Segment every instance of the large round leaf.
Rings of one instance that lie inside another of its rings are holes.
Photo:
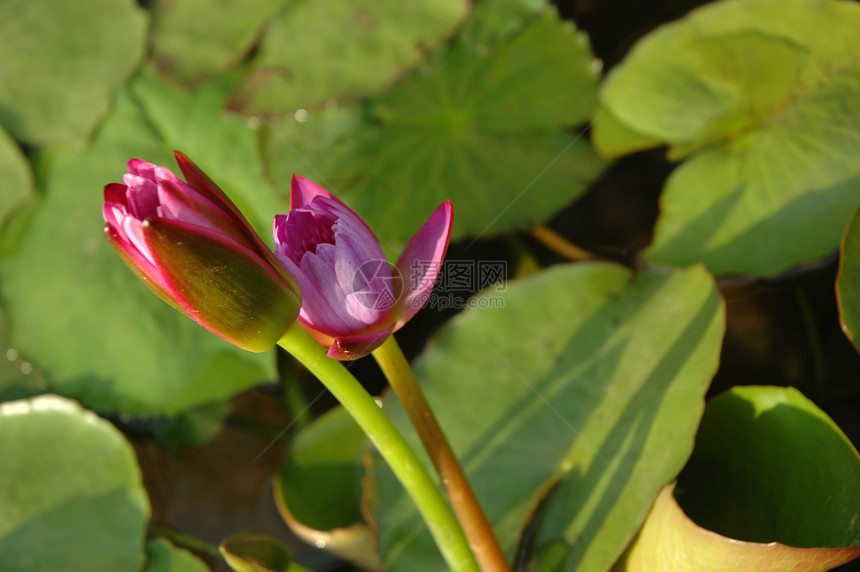
[[[699,525],[728,537],[753,542],[777,542],[796,547],[846,547],[860,544],[860,459],[856,450],[830,418],[795,389],[774,387],[738,387],[709,402],[697,436],[694,454],[679,477],[676,495],[682,508]]]
[[[149,515],[149,505],[133,449],[113,426],[71,401],[47,394],[30,400],[7,402],[0,406],[0,522],[0,565],[6,570],[87,572],[101,570],[136,572],[143,564],[145,530]]]
[[[0,123],[18,139],[37,145],[58,144],[82,144],[108,109],[117,90],[132,72],[145,55],[147,19],[144,13],[133,0],[91,0],[81,3],[62,0],[5,0],[0,5],[0,63]]]
[[[610,156],[661,143],[669,145],[671,159],[692,156],[674,172],[665,188],[654,242],[645,255],[652,261],[681,265],[703,260],[714,273],[746,273],[766,275],[823,255],[837,247],[841,231],[860,196],[860,167],[855,159],[860,150],[860,48],[855,40],[860,24],[860,7],[855,3],[826,0],[731,0],[705,6],[681,21],[660,28],[641,41],[607,79],[601,97],[604,112],[596,117],[595,144]]]
[[[633,274],[617,265],[582,263],[555,267],[508,286],[507,291],[486,291],[446,327],[416,364],[416,373],[470,479],[506,552],[512,556],[526,529],[537,526],[522,548],[524,556],[553,549],[562,570],[602,570],[610,566],[636,531],[660,488],[674,477],[690,453],[709,381],[716,369],[723,327],[723,306],[710,275],[700,267],[666,273]],[[387,569],[414,572],[442,569],[443,565],[408,500],[380,461],[376,466],[372,509],[380,530],[379,543]],[[384,407],[398,425],[412,437],[403,411],[392,398]]]
[[[184,0],[158,0],[152,4],[153,18],[152,47],[154,58],[159,67],[172,76],[186,82],[195,83],[225,70],[236,63],[250,51],[268,20],[286,4],[287,0]]]
[[[285,188],[292,173],[298,172],[339,193],[368,219],[383,239],[403,245],[442,201],[452,199],[457,211],[453,237],[495,235],[541,222],[578,195],[601,173],[605,163],[573,127],[587,122],[595,100],[597,75],[587,40],[568,22],[561,22],[554,9],[537,2],[537,8],[513,10],[519,4],[488,1],[477,8],[462,31],[442,50],[392,88],[363,107],[329,108],[301,116],[302,122],[288,121],[272,124],[264,142],[272,176]]]
[[[303,0],[293,2],[269,25],[254,63],[254,71],[244,87],[237,96],[236,105],[252,112],[282,112],[316,106],[331,98],[361,95],[380,88],[391,81],[406,68],[420,61],[428,47],[440,42],[465,15],[468,4],[465,0],[423,0],[404,3],[399,0]]]
[[[658,496],[644,524],[631,548],[613,569],[614,572],[650,572],[657,570],[664,572],[699,572],[703,570],[732,572],[738,570],[758,572],[825,572],[860,556],[860,546],[851,548],[797,548],[775,542],[767,543],[745,542],[719,535],[697,525],[683,512],[673,494],[674,484],[665,486]]]
[[[274,374],[273,355],[247,353],[216,337],[155,297],[122,262],[103,236],[102,191],[104,184],[121,180],[126,161],[134,157],[176,167],[163,142],[150,128],[149,122],[128,96],[119,97],[116,110],[87,152],[58,151],[44,157],[38,173],[45,196],[13,253],[0,260],[0,294],[7,312],[9,345],[43,370],[52,391],[76,397],[91,408],[139,413],[175,413],[190,407],[229,396]]]
[[[702,570],[752,570],[759,572],[790,570],[812,572],[825,571],[860,556],[860,458],[851,443],[827,415],[793,388],[771,387],[738,387],[711,400],[706,407],[691,460],[680,476],[675,496],[670,485],[661,492],[638,537],[616,569],[631,572],[662,570],[669,572],[692,572]]]

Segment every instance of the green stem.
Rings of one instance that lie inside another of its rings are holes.
[[[326,356],[325,349],[298,324],[294,324],[279,342],[280,346],[290,353],[320,380],[348,412],[362,429],[388,464],[412,499],[427,525],[450,569],[455,572],[478,572],[477,564],[460,527],[450,507],[418,457],[374,400],[342,363]]]
[[[383,344],[372,353],[398,396],[417,431],[438,473],[460,523],[478,562],[484,572],[510,572],[511,569],[488,520],[461,466],[428,403],[409,364],[393,336],[389,336]]]

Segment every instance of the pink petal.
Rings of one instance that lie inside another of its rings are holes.
[[[453,206],[450,200],[443,203],[433,212],[428,220],[412,237],[397,261],[396,267],[403,279],[404,290],[393,315],[393,320],[397,330],[410,320],[424,304],[429,297],[440,271],[449,242],[453,221]]]
[[[273,232],[277,251],[297,264],[300,264],[302,258],[306,252],[315,253],[319,244],[333,244],[335,240],[333,229],[335,219],[304,209],[292,211],[287,215],[276,215],[273,222]]]
[[[298,175],[293,175],[291,183],[291,210],[308,206],[316,196],[320,196],[337,201],[327,190],[315,183],[305,178]]]
[[[395,293],[390,266],[376,239],[368,233],[364,236],[360,233],[347,234],[337,227],[343,222],[342,218],[336,225],[336,236],[334,265],[339,285],[345,296],[345,303],[341,305],[341,310],[365,324],[360,330],[365,330],[385,322],[392,312]],[[349,332],[335,332],[335,334],[344,334]],[[391,299],[391,303],[386,303],[386,299]]]
[[[151,163],[140,159],[132,159],[127,162],[127,172],[130,174],[140,176],[151,181],[155,181],[155,170],[157,169],[157,165]]]
[[[150,260],[135,247],[112,223],[108,221],[104,230],[108,240],[125,262],[134,272],[154,293],[177,309],[184,311],[175,300],[175,293],[161,269],[153,265]]]
[[[304,300],[302,314],[312,327],[333,337],[339,334],[347,335],[364,329],[364,324],[342,310],[346,302],[346,295],[341,288],[337,276],[334,260],[336,255],[334,245],[320,244],[316,253],[306,253],[301,262],[300,271],[297,277],[302,291],[308,290],[309,294]]]
[[[380,346],[395,329],[394,324],[384,329],[373,333],[341,337],[337,337],[327,352],[328,357],[339,360],[344,361],[354,360],[363,357],[367,355]]]
[[[126,193],[128,189],[126,185],[119,183],[110,183],[104,187],[104,199],[106,203],[118,203],[123,205],[127,205]]]

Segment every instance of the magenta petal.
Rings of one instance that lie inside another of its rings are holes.
[[[403,293],[393,316],[394,326],[398,329],[412,318],[428,299],[441,269],[442,263],[449,243],[453,220],[453,206],[450,200],[443,203],[433,212],[428,220],[412,237],[397,261],[396,267],[403,278]]]
[[[130,241],[109,221],[105,226],[104,231],[109,241],[123,260],[142,281],[160,298],[178,310],[185,312],[176,300],[176,293],[161,269],[153,264],[148,258],[129,242]]]
[[[303,293],[307,292],[300,317],[315,329],[333,337],[339,334],[347,334],[365,330],[368,325],[343,310],[346,304],[346,294],[340,286],[335,265],[335,254],[333,245],[322,244],[318,248],[316,254],[305,253],[298,271],[294,274]]]
[[[363,357],[367,355],[380,346],[395,329],[394,324],[382,330],[368,334],[337,337],[327,352],[328,357],[342,361],[354,360]]]
[[[330,199],[336,200],[326,189],[307,179],[298,175],[293,175],[291,183],[291,210],[308,206],[315,197],[320,196]]]

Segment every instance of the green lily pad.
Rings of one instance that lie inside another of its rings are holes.
[[[43,373],[34,367],[32,363],[8,342],[8,325],[5,313],[0,307],[0,402],[22,399],[45,393],[47,388]]]
[[[860,545],[860,458],[852,445],[831,419],[795,389],[774,387],[738,387],[710,401],[698,433],[694,453],[678,480],[676,495],[682,508],[698,525],[728,537],[753,542],[777,542],[796,547],[844,547]]]
[[[44,372],[51,391],[74,397],[94,409],[143,414],[175,414],[193,406],[225,398],[274,375],[274,356],[270,353],[257,355],[245,352],[214,336],[152,295],[119,258],[103,236],[102,189],[105,184],[121,180],[127,160],[136,157],[176,168],[161,138],[151,130],[149,120],[131,98],[123,93],[117,101],[117,109],[87,152],[58,151],[44,155],[36,172],[45,196],[10,255],[0,258],[0,290],[8,318],[8,343]]]
[[[441,202],[452,199],[456,210],[453,238],[495,235],[541,222],[579,195],[602,171],[606,164],[573,127],[587,122],[595,102],[597,79],[588,42],[569,22],[562,22],[552,7],[517,13],[497,2],[488,2],[486,7],[475,12],[457,37],[401,82],[364,106],[331,107],[275,123],[263,132],[266,157],[272,177],[284,189],[295,171],[335,191],[365,216],[383,240],[404,244]]]
[[[658,570],[681,572],[704,570],[752,570],[759,572],[789,570],[826,571],[860,556],[860,456],[846,437],[824,413],[792,387],[736,387],[708,402],[698,434],[694,451],[676,486],[671,484],[663,489],[637,538],[615,570],[631,572]]]
[[[860,6],[849,2],[797,0],[731,0],[707,5],[682,20],[660,28],[638,43],[620,66],[609,73],[600,96],[605,112],[596,116],[594,136],[597,147],[611,157],[656,144],[667,144],[671,159],[689,158],[669,178],[661,200],[661,214],[652,246],[645,252],[649,261],[681,265],[703,260],[713,273],[774,274],[796,264],[823,256],[837,247],[840,234],[860,196],[860,168],[855,158],[860,149],[860,61],[855,32],[860,28]]]
[[[152,38],[153,56],[159,68],[175,78],[187,83],[197,83],[226,70],[235,65],[250,52],[267,22],[286,4],[288,0],[267,0],[250,2],[242,0],[160,0],[152,4],[153,23]]]
[[[253,63],[254,71],[236,96],[233,106],[251,113],[280,113],[318,106],[327,100],[368,94],[392,82],[396,76],[422,59],[426,51],[449,35],[466,14],[468,3],[463,0],[425,0],[411,2],[407,5],[397,0],[305,0],[292,2],[269,26],[260,44],[258,56]]]
[[[362,479],[365,473],[363,459],[367,451],[365,435],[345,410],[338,407],[306,426],[296,437],[275,482],[275,499],[282,516],[295,534],[307,542],[372,570],[381,570],[382,566],[373,542],[373,534],[365,521],[361,511]]]
[[[71,3],[60,0],[9,0],[0,4],[0,62],[0,122],[15,138],[36,145],[82,145],[108,110],[116,92],[145,56],[148,19],[144,11],[131,1],[95,0],[82,3]]]
[[[188,551],[177,547],[166,539],[158,538],[148,542],[146,546],[147,561],[145,572],[209,572],[209,568],[205,563]]]
[[[691,452],[708,385],[717,366],[723,328],[723,305],[711,276],[700,267],[663,273],[630,274],[629,270],[610,264],[581,263],[554,267],[507,286],[507,291],[485,291],[470,308],[451,320],[415,365],[417,376],[466,471],[504,549],[510,557],[519,543],[524,542],[522,556],[545,555],[554,546],[561,571],[608,569],[635,533],[660,488],[677,474]],[[440,557],[404,494],[380,460],[375,465],[376,482],[368,498],[379,529],[379,545],[387,569],[415,572],[443,569]],[[419,446],[404,413],[393,398],[384,405],[394,422]]]
[[[113,426],[71,401],[51,394],[30,399],[0,404],[0,455],[4,459],[0,469],[0,561],[5,570],[89,572],[95,570],[136,572],[143,564],[145,530],[149,515],[149,505],[133,449]]]
[[[857,211],[853,216],[845,231],[842,244],[839,271],[836,283],[836,289],[840,318],[843,330],[856,347],[860,341],[857,336],[860,331],[860,218]]]
[[[649,572],[656,570],[671,572],[698,572],[702,570],[747,570],[757,572],[781,572],[788,569],[796,571],[821,572],[835,568],[860,556],[860,546],[849,548],[796,548],[776,542],[766,543],[745,542],[722,536],[700,527],[683,512],[673,495],[674,484],[666,486],[659,494],[636,540],[625,555],[614,568],[612,572]]]

